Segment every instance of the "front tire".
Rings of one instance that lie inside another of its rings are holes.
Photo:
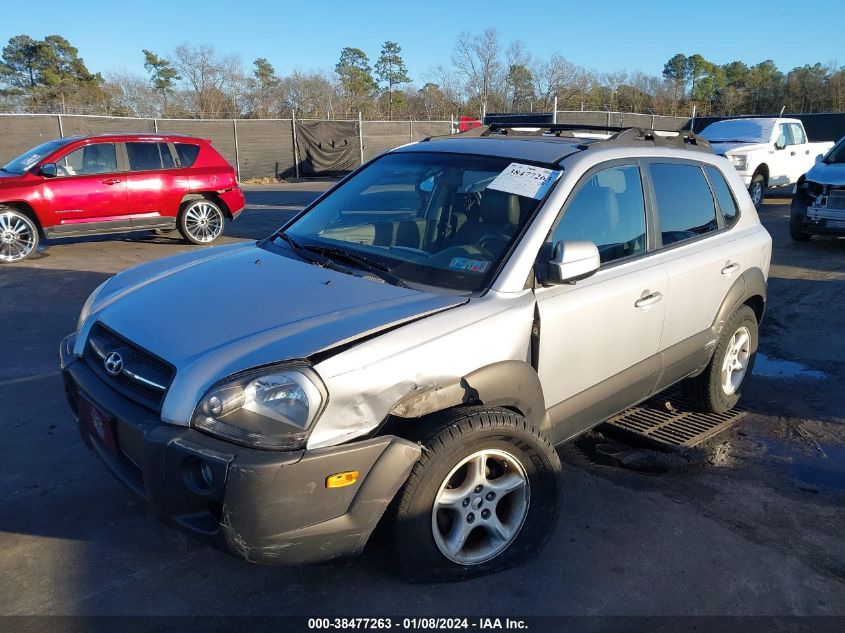
[[[811,240],[811,234],[804,230],[804,222],[806,209],[806,205],[801,209],[797,200],[794,197],[791,205],[790,222],[789,226],[791,238],[795,241],[804,242]]]
[[[35,224],[27,215],[12,207],[6,206],[0,206],[0,263],[16,263],[26,259],[36,252],[39,242],[39,233]]]
[[[687,379],[683,384],[684,393],[692,406],[701,411],[711,413],[722,413],[731,409],[737,404],[752,373],[758,345],[758,327],[756,315],[748,305],[742,305],[731,317],[724,326],[712,358],[703,372],[696,377]]]
[[[762,174],[758,173],[753,176],[748,189],[753,203],[756,209],[760,210],[763,203],[765,192],[765,178]]]
[[[556,524],[560,491],[560,460],[551,443],[537,432],[523,417],[509,410],[471,408],[437,414],[425,422],[419,438],[424,447],[422,455],[397,497],[393,520],[394,549],[402,572],[410,580],[419,582],[457,580],[498,571],[524,561],[536,553],[550,536]]]
[[[194,244],[200,245],[209,244],[222,235],[225,224],[225,215],[220,207],[215,203],[205,198],[189,200],[183,207],[177,220],[177,228],[184,239]]]

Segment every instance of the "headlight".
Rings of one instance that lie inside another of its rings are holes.
[[[728,157],[731,162],[737,170],[743,170],[747,168],[748,160],[748,155],[728,155]]]
[[[83,323],[91,313],[92,309],[96,302],[101,291],[111,278],[109,278],[98,286],[88,297],[82,307],[78,320],[76,331],[79,331]]]
[[[253,448],[284,450],[294,450],[302,447],[307,440],[309,429],[319,413],[325,400],[325,390],[316,374],[305,366],[291,367],[267,368],[227,379],[211,388],[198,404],[191,423],[194,428],[228,441]]]

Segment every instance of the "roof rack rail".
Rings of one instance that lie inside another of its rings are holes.
[[[664,136],[659,134],[660,130],[645,129],[637,127],[562,123],[520,122],[511,120],[494,122],[471,129],[458,135],[462,137],[481,137],[493,134],[512,135],[527,135],[532,136],[552,134],[569,138],[577,138],[575,132],[582,131],[615,133],[608,138],[596,140],[579,146],[579,149],[586,149],[591,146],[624,145],[647,143],[657,147],[671,147],[712,153],[712,148],[705,138],[688,130],[678,130],[675,136]],[[674,135],[675,131],[663,131]]]
[[[668,147],[713,153],[710,143],[707,139],[689,130],[679,130],[676,136],[664,136],[657,134],[655,130],[647,130],[639,128],[628,128],[615,134],[608,139],[596,141],[583,147],[611,145],[629,145],[641,143],[649,143],[656,147]]]

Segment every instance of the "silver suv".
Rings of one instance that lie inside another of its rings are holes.
[[[77,330],[61,343],[61,359],[68,399],[84,440],[122,482],[147,500],[159,519],[253,562],[288,564],[340,559],[360,552],[379,521],[389,522],[400,567],[413,580],[455,579],[495,571],[534,554],[555,528],[562,480],[555,448],[626,408],[682,380],[690,400],[704,411],[721,412],[735,406],[751,374],[764,306],[772,242],[734,168],[691,133],[669,139],[639,130],[623,131],[606,140],[578,139],[558,126],[522,132],[503,124],[452,137],[430,139],[390,151],[353,172],[268,239],[176,255],[119,273],[95,290],[82,308]]]

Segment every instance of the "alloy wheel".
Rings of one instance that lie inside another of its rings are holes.
[[[0,216],[0,260],[7,262],[19,261],[29,256],[35,247],[37,239],[35,226],[27,219],[19,214],[11,212],[2,212]]]
[[[738,329],[731,338],[722,364],[721,377],[722,388],[725,394],[730,395],[734,394],[739,387],[746,373],[751,355],[750,350],[751,336],[747,327],[743,326]]]
[[[759,182],[754,182],[751,186],[750,194],[753,202],[755,206],[759,206],[762,199],[763,189],[763,185]]]
[[[524,468],[514,456],[504,451],[489,449],[478,451],[468,456],[452,469],[441,485],[434,501],[431,524],[435,543],[442,554],[452,561],[464,565],[476,565],[487,561],[502,553],[515,539],[527,516],[530,496],[529,481]]]
[[[185,229],[192,239],[201,243],[207,243],[216,239],[222,231],[223,225],[223,216],[221,210],[210,203],[200,201],[192,205],[186,210],[185,221]]]

